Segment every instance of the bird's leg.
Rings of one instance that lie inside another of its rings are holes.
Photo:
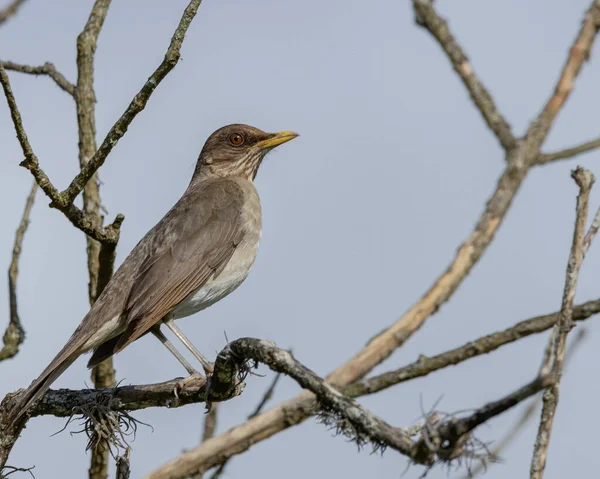
[[[171,318],[169,319],[163,320],[166,325],[181,341],[196,358],[200,361],[207,376],[214,372],[214,364],[210,363],[198,350],[191,342],[181,331],[175,324],[173,319]]]
[[[158,340],[167,347],[167,348],[177,359],[184,367],[187,371],[189,375],[195,375],[199,374],[183,356],[179,352],[169,340],[162,332],[159,327],[154,327],[151,331]]]
[[[200,377],[204,379],[204,376],[193,368],[189,363],[179,352],[162,332],[159,325],[153,327],[151,331],[167,348],[178,360],[185,368],[190,376],[178,382],[173,391],[175,396],[179,399],[178,392],[182,390],[188,382],[194,381]]]

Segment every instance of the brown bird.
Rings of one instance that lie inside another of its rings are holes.
[[[296,137],[296,133],[288,131],[271,134],[246,125],[234,124],[215,131],[207,140],[200,154],[190,183],[184,194],[172,208],[142,239],[123,262],[64,347],[45,370],[20,396],[11,414],[13,424],[46,392],[54,381],[83,353],[94,350],[87,367],[92,368],[150,331],[175,355],[191,376],[197,373],[159,329],[163,323],[173,332],[202,364],[206,373],[212,373],[212,366],[174,324],[175,319],[191,315],[215,303],[236,289],[246,278],[255,260],[261,233],[261,205],[253,182],[263,158],[271,149]]]

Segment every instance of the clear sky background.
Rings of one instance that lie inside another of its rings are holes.
[[[256,182],[263,204],[263,239],[255,267],[242,287],[222,302],[179,324],[201,350],[213,355],[230,339],[246,336],[272,339],[322,376],[352,356],[374,334],[393,322],[419,298],[453,257],[458,246],[471,231],[505,164],[502,152],[434,39],[414,24],[411,2],[398,0],[204,1],[186,39],[181,61],[156,92],[101,170],[102,198],[111,219],[119,212],[126,216],[118,251],[119,262],[179,197],[189,182],[198,153],[208,135],[222,125],[241,121],[269,131],[293,129],[302,136],[280,148],[264,162]],[[559,309],[574,219],[576,187],[568,172],[580,163],[600,176],[600,151],[533,170],[527,178],[495,240],[458,292],[412,339],[376,371],[381,372],[454,347],[527,318]],[[552,89],[590,0],[462,0],[437,4],[517,134],[521,134],[540,109]],[[19,306],[28,337],[15,360],[0,364],[0,395],[29,384],[59,350],[88,309],[85,238],[39,194],[25,242],[18,287]],[[96,56],[97,124],[100,141],[160,61],[187,1],[114,0],[102,32]],[[544,334],[360,401],[395,426],[411,425],[421,414],[420,400],[429,408],[443,395],[439,408],[448,412],[477,407],[524,384],[536,375],[548,334]],[[229,464],[226,478],[378,477],[398,479],[407,460],[391,450],[379,457],[357,449],[312,420],[259,444]],[[600,331],[595,318],[585,322],[590,334],[564,376],[545,478],[591,477],[600,466],[596,443]],[[35,65],[52,62],[73,82],[75,78],[75,42],[93,2],[28,0],[18,15],[0,28],[0,58]],[[48,79],[9,73],[33,148],[53,182],[62,189],[78,170],[75,103]],[[198,443],[203,423],[203,404],[173,410],[151,409],[134,414],[155,429],[140,428],[132,450],[132,477],[139,477]],[[83,437],[55,433],[65,420],[46,416],[30,421],[9,462],[20,467],[35,465],[36,478],[85,477],[89,461]],[[0,270],[8,267],[13,237],[31,181],[30,173],[17,166],[22,158],[4,98],[0,102],[0,206],[2,214]],[[599,136],[600,51],[597,46],[549,137],[547,152]],[[182,368],[156,340],[146,336],[115,358],[118,378],[132,384],[163,381],[183,374]],[[538,419],[504,453],[504,464],[491,467],[486,478],[527,477]],[[244,395],[223,405],[218,420],[219,433],[240,422],[253,409],[271,380],[250,376]],[[600,239],[589,252],[581,273],[576,302],[599,297]],[[518,408],[476,431],[485,441],[502,437],[519,415]],[[78,388],[91,383],[82,358],[57,381],[56,386]],[[300,392],[294,381],[282,380],[273,404]],[[0,298],[8,317],[7,285],[1,275]],[[592,192],[593,209],[600,205],[599,184]],[[446,470],[436,468],[428,477],[448,478]],[[403,477],[418,478],[423,469],[414,467]]]

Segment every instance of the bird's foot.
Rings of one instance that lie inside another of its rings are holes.
[[[214,362],[211,362],[207,361],[202,363],[203,369],[207,378],[213,374],[214,372]]]
[[[179,398],[179,393],[185,389],[186,385],[192,382],[197,381],[201,379],[206,379],[204,375],[198,372],[189,375],[188,377],[184,378],[177,382],[176,386],[174,388],[173,393],[178,400]]]

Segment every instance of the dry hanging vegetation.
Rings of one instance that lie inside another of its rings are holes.
[[[576,203],[573,239],[568,261],[561,311],[528,319],[506,330],[493,333],[433,357],[422,357],[405,367],[367,378],[368,374],[403,344],[451,297],[491,243],[519,189],[530,170],[600,147],[600,138],[563,151],[545,153],[541,150],[552,124],[574,88],[576,79],[589,56],[600,25],[600,0],[593,1],[585,13],[579,33],[570,48],[553,93],[524,134],[516,137],[445,22],[437,13],[432,0],[412,0],[417,25],[428,31],[443,49],[485,121],[505,152],[505,168],[472,232],[459,248],[453,261],[423,296],[398,320],[369,341],[362,350],[324,378],[317,376],[287,351],[260,339],[244,338],[232,341],[217,357],[214,374],[208,382],[200,378],[176,397],[173,392],[177,380],[151,385],[118,387],[110,359],[93,371],[95,390],[50,390],[25,420],[48,414],[82,420],[92,451],[90,478],[106,478],[111,449],[122,454],[116,459],[118,478],[130,476],[128,434],[138,426],[130,412],[149,407],[177,407],[204,401],[209,409],[202,443],[154,470],[147,478],[199,477],[206,471],[215,467],[214,478],[221,474],[229,458],[250,449],[252,445],[313,417],[359,445],[406,456],[409,463],[421,465],[425,472],[437,464],[463,463],[467,477],[496,458],[503,441],[492,452],[474,436],[478,426],[544,390],[542,412],[531,467],[531,478],[542,478],[565,359],[566,339],[574,324],[600,312],[600,300],[573,305],[580,265],[600,225],[600,210],[589,229],[586,225],[594,175],[579,167],[571,174],[579,189]],[[90,303],[96,299],[111,277],[123,216],[118,214],[112,223],[104,226],[96,173],[161,82],[177,64],[185,35],[202,1],[192,0],[184,11],[162,61],[100,144],[96,145],[94,75],[94,53],[111,1],[96,0],[87,22],[77,40],[77,83],[70,83],[50,62],[36,67],[1,60],[0,79],[24,158],[20,165],[29,170],[35,180],[16,234],[9,274],[10,314],[0,361],[16,356],[25,337],[23,324],[18,315],[16,285],[21,248],[37,188],[50,199],[50,203],[87,237]],[[505,345],[552,328],[552,332],[546,351],[540,351],[541,367],[537,376],[524,386],[468,414],[452,416],[431,410],[420,423],[396,428],[361,405],[355,399],[493,351]],[[47,76],[76,102],[78,129],[80,171],[62,192],[45,173],[29,142],[7,71]],[[254,413],[243,423],[222,434],[214,436],[219,403],[241,394],[244,378],[258,362],[279,373]],[[4,420],[18,391],[5,397],[0,407],[0,466],[5,477],[18,469],[6,463],[25,423],[12,427]],[[306,392],[262,413],[281,374],[293,378]],[[14,1],[0,14],[0,25],[15,14],[24,0]],[[83,209],[73,205],[79,194],[83,194]],[[534,408],[525,412],[521,424],[533,416]]]

